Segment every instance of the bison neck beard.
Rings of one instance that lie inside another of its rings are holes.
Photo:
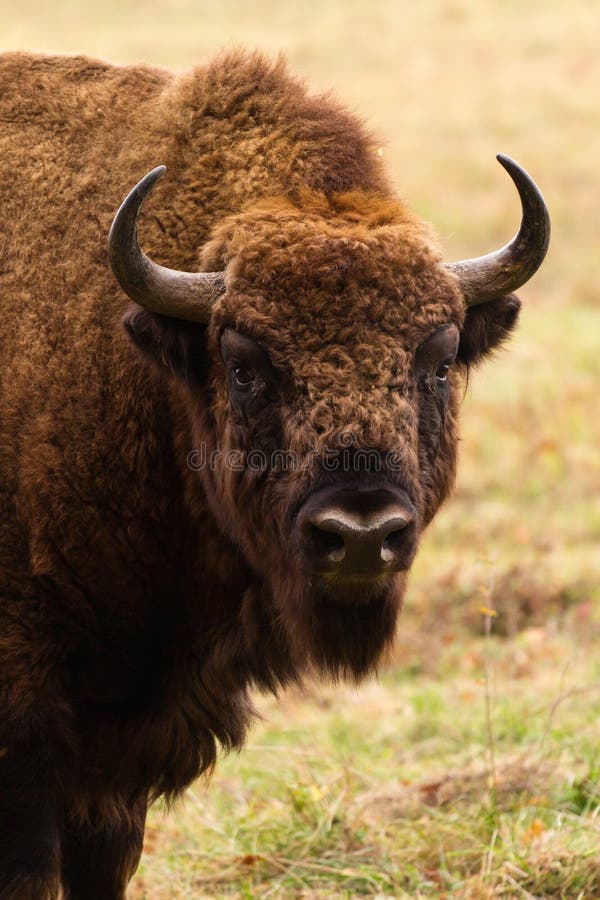
[[[334,680],[347,679],[358,681],[377,669],[378,663],[391,647],[406,585],[407,574],[403,572],[372,584],[347,584],[333,587],[304,578],[292,579],[289,572],[273,583],[274,600],[295,658],[303,661],[298,667],[313,669],[320,675]]]

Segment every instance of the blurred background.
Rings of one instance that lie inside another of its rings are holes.
[[[511,237],[519,221],[519,199],[494,156],[499,150],[517,159],[541,185],[550,209],[554,231],[548,260],[520,294],[524,304],[520,327],[510,346],[473,375],[463,405],[461,466],[455,495],[425,537],[413,575],[396,648],[379,681],[357,689],[315,686],[280,701],[257,700],[266,717],[242,757],[221,763],[209,791],[199,784],[173,817],[154,811],[133,897],[572,896],[600,896],[597,847],[600,645],[600,298],[597,273],[600,233],[600,53],[600,6],[592,0],[436,0],[305,0],[301,3],[186,0],[64,0],[60,2],[0,1],[0,48],[91,54],[120,64],[140,61],[181,70],[201,63],[222,48],[242,45],[285,56],[314,92],[331,91],[361,116],[377,136],[396,190],[437,229],[449,260],[494,250]]]

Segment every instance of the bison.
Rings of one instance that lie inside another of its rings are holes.
[[[358,679],[373,670],[392,639],[407,577],[421,534],[452,487],[455,471],[458,409],[468,371],[509,336],[519,313],[515,291],[537,270],[547,250],[550,221],[539,190],[518,164],[500,156],[521,197],[524,217],[516,237],[505,248],[478,259],[444,264],[432,233],[392,192],[374,142],[362,123],[329,97],[314,97],[277,62],[238,50],[183,75],[141,65],[122,68],[83,58],[6,53],[0,61],[1,178],[0,319],[0,898],[122,899],[140,857],[147,802],[161,795],[172,798],[215,763],[217,748],[239,748],[253,714],[249,689],[276,691],[310,673]]]

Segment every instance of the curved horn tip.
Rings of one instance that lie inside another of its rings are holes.
[[[526,170],[513,159],[507,155],[502,153],[497,153],[496,159],[508,173],[516,186],[519,193],[522,196],[521,186],[527,189],[527,192],[538,200],[543,208],[546,228],[549,228],[550,224],[549,214],[540,188]]]
[[[159,165],[154,168],[141,179],[134,188],[132,192],[137,192],[141,193],[143,197],[146,197],[153,187],[163,176],[167,170],[166,165]]]
[[[506,154],[500,152],[496,154],[496,160],[508,171],[512,168],[521,168],[516,162],[516,161]]]
[[[543,200],[541,192],[537,184],[528,172],[518,163],[514,159],[507,155],[502,153],[497,153],[496,158],[500,164],[508,173],[518,189],[520,182],[535,192]]]
[[[159,165],[143,176],[129,192],[122,202],[113,219],[108,237],[109,253],[112,257],[115,247],[115,241],[119,241],[119,234],[122,229],[133,227],[135,233],[137,217],[141,208],[158,180],[166,173],[166,166]]]
[[[532,179],[528,174],[523,167],[518,164],[514,159],[507,155],[502,153],[496,153],[496,159],[509,175],[518,188],[518,182],[519,178],[523,182],[531,183]]]
[[[151,179],[154,181],[160,179],[164,175],[167,170],[167,168],[164,164],[160,164],[154,168],[146,175],[144,180],[147,179]]]
[[[527,208],[528,215],[533,216],[533,225],[539,233],[538,246],[540,253],[540,258],[536,269],[540,266],[549,247],[551,232],[551,221],[549,211],[542,192],[537,184],[525,169],[510,157],[499,152],[496,158],[508,173],[516,186],[521,199],[524,216]]]

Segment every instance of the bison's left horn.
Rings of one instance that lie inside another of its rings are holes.
[[[499,250],[481,257],[448,264],[444,267],[456,274],[467,306],[476,305],[513,292],[527,282],[540,266],[547,252],[550,236],[550,218],[544,199],[538,187],[525,170],[507,156],[498,153],[497,159],[510,175],[519,193],[522,206],[522,219],[520,227],[512,241]]]
[[[140,248],[137,236],[137,218],[145,200],[166,170],[166,166],[158,166],[141,179],[124,200],[114,219],[109,233],[108,250],[110,265],[120,285],[128,296],[143,307],[153,312],[189,321],[205,324],[209,321],[213,304],[225,290],[224,274],[220,272],[204,273],[191,273],[173,270],[152,262]]]

